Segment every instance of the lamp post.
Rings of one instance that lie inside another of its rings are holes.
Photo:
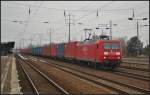
[[[137,37],[139,40],[139,21],[142,20],[147,20],[147,18],[138,19],[132,18],[128,18],[128,20],[136,20],[137,24],[136,22],[137,30]],[[145,26],[146,26],[146,25],[145,24]]]
[[[137,31],[137,39],[140,40],[139,37],[139,21],[143,20],[147,20],[147,18],[137,19],[133,17],[134,18],[128,18],[128,20],[135,20],[136,21]],[[139,55],[139,46],[136,48],[138,48],[137,55]],[[148,25],[143,25],[146,26]]]
[[[49,31],[50,39],[50,45],[51,43],[51,25],[50,28],[50,33]],[[50,24],[50,22],[42,22],[45,23]],[[50,48],[49,53],[51,53],[51,45]]]
[[[82,26],[80,25],[84,24],[82,22],[78,22],[78,25]],[[80,30],[82,34],[82,30],[83,29],[79,29],[79,32]],[[81,36],[81,42],[82,40],[82,35]]]
[[[25,21],[15,20],[11,21],[12,22],[19,23],[20,24],[24,24],[25,23]],[[23,49],[24,47],[24,39],[21,39],[20,40],[20,47],[21,49],[21,44]],[[23,40],[23,46],[22,44],[22,40]],[[24,23],[23,23],[23,22],[24,22]]]
[[[51,43],[51,25],[50,28],[50,33],[49,31],[50,39],[50,45]],[[42,22],[45,23],[50,24],[50,22]]]

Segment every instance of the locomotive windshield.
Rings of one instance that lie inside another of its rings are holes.
[[[106,49],[110,49],[111,47],[111,43],[104,43],[104,48]]]
[[[112,43],[112,49],[119,49],[120,47],[118,46],[120,45],[116,43]]]
[[[120,48],[119,45],[120,44],[114,43],[104,43],[104,49],[119,49]]]

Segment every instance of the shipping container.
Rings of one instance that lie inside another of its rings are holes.
[[[48,44],[46,50],[46,56],[50,56],[50,44]]]
[[[46,46],[48,45],[44,45],[42,48],[42,56],[46,56],[45,51],[46,53]]]
[[[42,48],[42,55],[45,56],[50,56],[50,45],[48,44],[49,45],[44,45]]]
[[[45,56],[46,56],[46,53],[47,45],[44,45],[42,48],[42,55]]]
[[[32,48],[30,46],[28,53],[28,54],[32,54]]]
[[[50,56],[52,57],[56,57],[56,54],[57,44],[53,43],[50,45]]]
[[[35,47],[34,50],[34,54],[37,55],[37,47]]]
[[[31,54],[34,55],[34,50],[32,46],[31,50]]]
[[[40,55],[41,57],[42,53],[42,47],[38,47],[38,55]]]
[[[39,55],[39,47],[33,47],[32,50],[33,54],[35,55]]]
[[[64,50],[65,44],[63,43],[61,43],[57,45],[57,57],[64,57]]]

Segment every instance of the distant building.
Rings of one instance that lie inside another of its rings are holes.
[[[5,55],[4,56],[9,54],[13,52],[13,47],[14,49],[15,42],[1,42],[0,47],[0,52],[1,56]]]

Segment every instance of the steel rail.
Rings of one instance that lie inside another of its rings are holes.
[[[122,86],[129,87],[137,91],[139,91],[145,93],[149,93],[149,90],[137,87],[133,85],[127,84],[120,82],[119,82],[105,78],[101,77],[91,74],[85,72],[72,68],[71,69],[72,70],[82,73],[95,77],[96,77],[100,79],[106,80],[114,83],[122,85]],[[69,72],[61,68],[62,67],[68,68],[70,69],[71,68],[69,67],[64,66],[57,64],[55,63],[57,62],[50,62],[55,64],[49,64],[47,61],[48,65],[52,65],[50,66],[55,65],[55,66],[52,66],[58,68],[64,71]],[[59,66],[61,66],[61,67],[56,67]],[[81,77],[83,76],[78,76]],[[74,74],[73,72],[72,74]],[[38,61],[39,61],[39,60],[38,59]],[[33,62],[33,61],[32,60],[32,62]],[[115,89],[116,89],[116,88],[115,87]],[[122,91],[122,93],[123,93],[123,92]],[[126,93],[126,92],[125,91],[125,93]],[[57,66],[56,66],[56,65],[57,65]]]
[[[112,89],[119,92],[119,93],[128,94],[128,93],[119,89],[112,87],[109,86],[105,84],[98,82],[95,81],[91,79],[87,79],[87,78],[80,75],[76,74],[72,72],[70,72],[62,68],[61,67],[67,68],[69,68],[70,69],[69,67],[63,66],[53,63],[55,62],[50,62],[55,64],[50,64],[47,62],[49,64],[46,64],[62,70],[66,72],[70,73],[81,78],[91,81],[97,84],[99,84]],[[109,79],[104,78],[91,74],[78,70],[71,68],[72,71],[73,70],[79,72],[83,74],[84,74],[98,78],[104,80],[114,83],[125,86],[125,87],[129,87],[137,91],[139,91],[139,90],[143,93],[147,93],[148,91],[144,89],[140,88],[138,88],[132,85],[128,85],[123,83],[114,81]],[[57,66],[62,66],[60,67]]]
[[[54,67],[61,70],[76,76],[85,80],[89,81],[98,85],[103,86],[105,87],[113,90],[116,91],[121,94],[129,94],[124,91],[117,89],[113,87],[111,87],[103,83],[98,82],[91,79],[89,79],[80,75],[76,74],[72,72],[70,72],[61,68],[62,67],[52,66],[53,67]],[[49,65],[51,64],[46,64]]]
[[[148,61],[146,64],[146,62],[142,63],[141,62],[137,62],[125,61],[121,61],[124,63],[134,64],[139,65],[149,65]]]
[[[149,72],[149,69],[146,69],[134,67],[124,66],[120,66],[120,68],[124,68],[134,70],[144,71]]]
[[[25,69],[21,63],[21,60],[18,59],[19,62],[18,62],[20,65],[23,71],[27,77],[28,80],[32,87],[36,93],[37,94],[39,95],[39,92],[34,84],[32,80],[28,74]]]
[[[122,76],[134,78],[145,81],[149,81],[148,77],[146,76],[141,75],[127,72],[122,71],[118,70],[116,71],[118,72],[112,72],[110,73],[114,73]],[[125,68],[124,67],[124,69],[125,69]],[[133,75],[133,76],[132,77],[132,75]]]
[[[119,70],[115,72],[111,72],[113,73],[121,76],[129,77],[137,79],[144,81],[149,81],[148,77],[147,77],[140,75],[127,72],[119,71]]]
[[[35,70],[47,80],[51,83],[56,87],[60,90],[58,91],[60,91],[64,94],[68,95],[69,93],[69,92],[65,90],[55,82],[47,76],[42,72],[39,70],[34,66],[30,64],[28,64],[30,63],[22,59],[23,61],[29,65],[29,66]]]
[[[129,72],[125,72],[132,69],[123,68],[119,68],[115,70],[116,72],[129,74],[143,78],[148,78],[148,76],[138,74],[130,72],[132,71]],[[135,72],[137,71],[135,70],[131,70]],[[140,72],[143,73],[145,72],[146,73],[145,71]],[[127,71],[124,71],[125,70]],[[148,73],[148,72],[147,71],[147,73]]]
[[[135,86],[133,85],[122,83],[121,82],[116,82],[117,81],[111,80],[111,79],[106,79],[107,78],[100,77],[95,75],[84,72],[87,72],[79,71],[79,70],[73,69],[74,70],[78,72],[83,73],[88,75],[99,78],[99,79],[102,79],[107,81],[110,81],[111,82],[122,85],[123,86],[129,87],[135,90],[140,91],[144,93],[148,93],[150,91],[146,89],[143,89],[143,88],[138,88]],[[60,68],[61,70],[62,68]],[[51,64],[48,64],[51,65]],[[125,93],[127,93],[125,92]],[[58,64],[57,65],[58,65]],[[60,65],[59,65],[60,66]],[[66,67],[65,68],[66,68]],[[70,69],[70,68],[69,68]],[[71,68],[72,69],[72,68]],[[64,69],[63,70],[64,70]],[[65,70],[66,71],[66,70]],[[81,76],[80,76],[81,77]]]

